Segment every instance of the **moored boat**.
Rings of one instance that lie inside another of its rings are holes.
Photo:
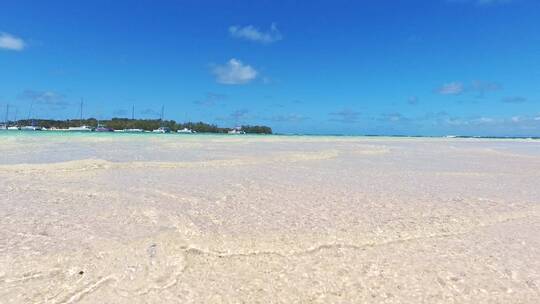
[[[159,127],[159,128],[152,131],[154,133],[170,133],[171,131],[172,130],[168,127]]]
[[[88,132],[93,131],[93,128],[89,126],[83,125],[82,126],[76,127],[70,127],[66,130],[70,131],[83,132]]]
[[[184,128],[176,131],[178,132],[176,133],[185,134],[190,134],[195,133],[194,131],[188,128]]]
[[[142,129],[135,128],[131,128],[129,129],[119,130],[120,132],[131,133],[139,133],[146,132]]]
[[[243,128],[239,127],[237,127],[233,128],[234,129],[228,131],[228,134],[238,135],[245,134],[247,133],[241,129]]]
[[[99,126],[93,131],[98,132],[114,132],[114,129],[103,126]]]
[[[19,129],[22,131],[40,131],[43,129],[39,126],[23,126]]]

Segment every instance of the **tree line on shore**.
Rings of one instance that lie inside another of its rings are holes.
[[[81,119],[55,120],[44,119],[24,120],[19,120],[16,122],[10,122],[9,125],[16,125],[20,126],[31,125],[49,128],[66,129],[70,127],[77,127],[82,125],[86,125],[91,127],[104,126],[115,130],[134,129],[141,129],[149,131],[162,127],[167,127],[174,131],[180,130],[186,128],[199,133],[226,133],[233,129],[229,128],[219,127],[214,124],[210,124],[202,122],[192,122],[178,123],[173,120],[143,119],[113,118],[109,120],[98,120],[94,118],[79,120]],[[249,125],[242,125],[241,130],[247,133],[254,134],[272,134],[272,130],[269,126]]]

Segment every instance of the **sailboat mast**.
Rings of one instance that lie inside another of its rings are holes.
[[[82,127],[83,113],[83,100],[81,97],[80,110],[80,124]]]
[[[164,105],[162,105],[160,120],[160,126],[163,127],[164,123],[163,124],[164,114]]]
[[[7,130],[9,123],[9,102],[6,106],[6,110],[5,123],[5,127]]]
[[[32,120],[32,125],[33,127],[34,123],[32,115],[33,101],[31,101],[28,115],[28,120],[29,122],[31,118]]]
[[[132,105],[132,120],[134,120],[134,105]]]

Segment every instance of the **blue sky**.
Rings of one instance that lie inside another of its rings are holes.
[[[81,98],[85,99],[84,116],[103,118],[130,116],[134,104],[137,118],[157,118],[161,105],[165,105],[165,118],[179,120],[200,120],[224,126],[239,124],[265,124],[282,133],[401,134],[443,135],[447,134],[540,136],[540,1],[535,0],[285,1],[54,1],[4,0],[0,6],[0,107],[11,106],[11,116],[28,117],[31,103],[33,116],[41,118],[65,118],[78,116],[78,105]]]

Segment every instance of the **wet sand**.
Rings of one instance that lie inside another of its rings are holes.
[[[523,140],[244,136],[131,136],[114,134],[105,136],[21,135],[0,135],[0,303],[497,303],[537,303],[540,296],[540,142]]]

